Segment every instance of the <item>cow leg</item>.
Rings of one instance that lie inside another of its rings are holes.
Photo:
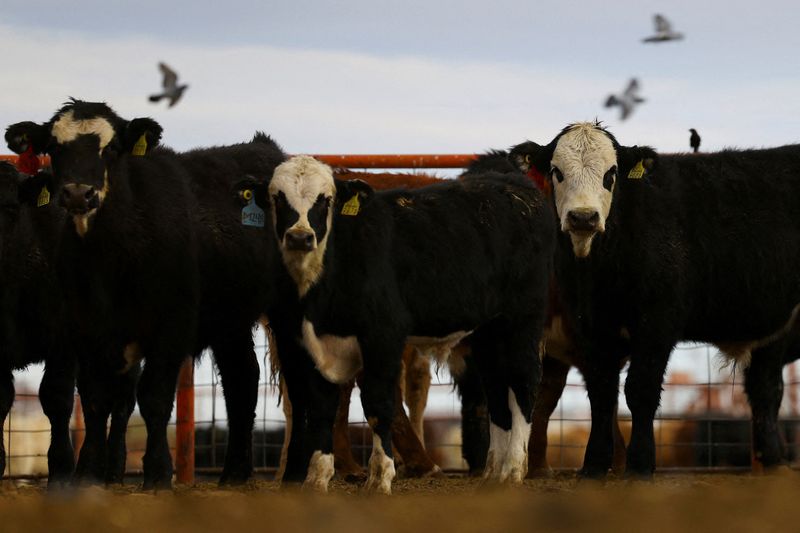
[[[43,376],[39,391],[39,397],[43,411],[49,420],[51,429],[51,440],[48,452],[48,487],[55,487],[62,486],[69,482],[75,466],[73,449],[70,437],[69,425],[74,403],[75,379],[75,365],[73,360],[67,363],[59,357],[54,357],[46,362]]]
[[[428,455],[422,442],[417,434],[416,429],[404,411],[401,386],[398,382],[395,387],[396,391],[394,413],[391,429],[393,442],[403,463],[403,469],[405,477],[421,477],[438,473],[440,469]]]
[[[462,431],[462,455],[468,466],[470,476],[477,476],[482,474],[486,467],[486,461],[489,445],[489,424],[488,401],[477,363],[477,356],[468,354],[462,360],[461,370],[457,372],[451,364],[451,370],[453,374],[456,387],[461,397]]]
[[[141,372],[141,363],[134,363],[130,369],[114,377],[115,391],[113,406],[111,413],[111,421],[107,441],[107,452],[105,481],[107,485],[123,483],[127,457],[126,436],[128,423],[136,403],[136,388]]]
[[[309,448],[312,452],[308,467],[308,472],[303,484],[304,488],[322,492],[327,492],[329,482],[334,474],[333,430],[338,408],[340,392],[339,386],[328,381],[317,371],[313,371],[308,374],[310,398],[308,405],[308,425],[307,440]]]
[[[253,347],[252,332],[248,329],[240,331],[223,336],[223,340],[213,342],[211,346],[222,384],[228,418],[229,435],[223,470],[219,483],[224,486],[244,483],[253,475],[252,434],[258,393],[258,384],[260,372],[257,358]]]
[[[785,463],[785,457],[778,424],[778,414],[783,395],[783,381],[782,377],[783,357],[785,347],[783,341],[752,352],[751,362],[745,371],[745,388],[752,411],[753,435],[753,450],[755,458],[767,469],[776,467]]]
[[[613,423],[613,459],[611,469],[614,474],[621,477],[624,474],[626,462],[626,447],[619,423],[618,416],[618,408],[614,410]]]
[[[292,406],[285,383],[283,376],[280,376],[279,381],[280,400],[285,420],[284,433],[284,437],[282,445],[278,469],[275,475],[275,481],[282,482],[286,469],[292,426]]]
[[[424,415],[431,383],[430,363],[430,357],[422,354],[415,347],[408,345],[404,348],[403,359],[405,370],[405,383],[404,392],[405,402],[409,409],[408,418],[415,434],[424,447],[425,443],[424,436]],[[406,459],[402,452],[404,462]]]
[[[536,397],[541,379],[542,367],[540,356],[538,352],[540,342],[541,327],[538,332],[533,322],[509,328],[508,334],[504,339],[504,370],[509,379],[508,403],[512,416],[512,425],[508,451],[501,471],[500,482],[507,481],[519,485],[526,476],[528,465],[528,447],[531,431],[532,414]]]
[[[554,474],[547,461],[548,437],[547,433],[550,418],[556,407],[562,395],[571,366],[553,357],[545,356],[542,362],[542,378],[533,411],[531,434],[529,444],[528,477],[532,478],[539,477],[550,477]]]
[[[638,478],[651,479],[655,469],[655,441],[653,425],[655,414],[659,406],[664,374],[672,347],[671,345],[651,349],[646,351],[633,351],[625,387],[626,400],[632,415],[632,430],[630,444],[627,450],[627,458],[625,476]]]
[[[403,341],[399,339],[393,342],[384,342],[374,345],[368,340],[359,339],[363,358],[363,373],[361,395],[364,413],[373,432],[373,448],[369,463],[369,476],[365,487],[367,491],[387,494],[391,494],[391,485],[396,473],[392,452],[391,427],[395,405],[395,389],[400,375]]]
[[[616,358],[605,356],[603,352],[587,353],[586,366],[583,373],[591,408],[591,428],[580,476],[592,479],[601,479],[606,476],[612,464],[613,456],[613,426],[619,391],[619,368]]]
[[[333,439],[334,461],[335,470],[339,473],[342,478],[349,481],[363,480],[367,478],[363,468],[357,463],[352,453],[352,448],[349,433],[349,408],[353,389],[355,385],[355,381],[351,381],[340,386],[340,393],[339,402],[334,425]]]
[[[13,374],[9,365],[3,365],[5,366],[0,377],[0,432],[1,432],[6,418],[13,404],[15,393],[13,381]],[[2,435],[0,435],[0,478],[5,471],[6,461],[6,452]]]
[[[113,384],[114,375],[107,365],[106,356],[93,353],[81,358],[78,371],[77,385],[84,418],[85,436],[80,451],[73,479],[73,483],[77,485],[84,483],[104,483],[106,470],[106,445],[108,420],[113,406],[114,389]]]
[[[285,392],[291,406],[291,419],[285,430],[290,434],[286,454],[285,470],[281,479],[281,483],[300,483],[306,478],[310,455],[306,441],[307,426],[306,421],[309,398],[309,377],[312,372],[316,372],[308,354],[296,341],[299,325],[295,328],[286,313],[276,313],[270,319],[270,327],[273,334]]]
[[[167,428],[173,407],[179,370],[184,358],[173,354],[171,358],[164,354],[154,354],[147,357],[137,390],[137,397],[141,414],[144,420],[147,431],[146,449],[143,459],[143,471],[144,475],[143,490],[151,490],[172,487],[173,466],[167,438]]]

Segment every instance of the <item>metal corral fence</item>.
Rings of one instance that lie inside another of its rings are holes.
[[[725,367],[714,346],[685,344],[675,349],[668,368],[660,410],[656,418],[657,466],[661,469],[718,470],[750,468],[750,415],[744,390],[742,372],[732,366]],[[187,364],[182,370],[170,437],[179,481],[190,481],[195,473],[212,474],[220,473],[227,439],[227,417],[221,385],[208,353],[193,367]],[[40,408],[36,392],[43,369],[39,364],[15,375],[17,392],[15,403],[2,429],[7,453],[6,477],[31,478],[47,474],[46,454],[49,443],[49,425]],[[460,404],[447,369],[434,367],[425,423],[426,446],[435,461],[445,470],[462,471],[466,469],[460,450]],[[554,469],[579,469],[590,427],[589,405],[579,372],[571,370],[563,396],[550,420],[548,461]],[[270,372],[269,345],[264,331],[258,326],[253,332],[261,373],[253,442],[256,472],[269,474],[278,466],[285,422],[279,399],[279,390]],[[401,169],[405,172],[435,169],[435,174],[455,174],[451,169],[463,168],[475,156],[469,155],[326,155],[317,157],[334,166],[355,169]],[[792,462],[799,464],[800,445],[800,364],[794,363],[784,367],[784,398],[781,409],[782,428]],[[350,407],[351,437],[356,458],[367,464],[372,441],[360,404],[359,391],[355,388]],[[140,474],[145,442],[145,426],[136,409],[128,427],[128,472],[132,475]],[[71,426],[76,453],[84,436],[78,396]],[[630,429],[630,414],[620,391],[620,420],[626,439]],[[619,383],[624,383],[626,373],[624,369]]]

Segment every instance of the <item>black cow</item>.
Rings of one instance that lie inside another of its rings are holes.
[[[570,368],[575,367],[583,374],[586,368],[585,354],[576,347],[574,336],[574,327],[562,311],[563,306],[555,279],[551,283],[544,334],[544,351],[542,365],[542,378],[533,412],[529,452],[528,477],[549,477],[553,473],[547,461],[548,432],[549,420],[562,395]],[[484,454],[480,452],[488,447],[488,433],[480,430],[481,426],[489,423],[473,417],[484,411],[485,400],[475,382],[476,372],[469,370],[475,364],[467,357],[464,375],[454,377],[462,398],[462,441],[464,456],[472,472]],[[537,170],[533,163],[543,148],[533,141],[525,141],[506,150],[493,150],[481,155],[469,165],[462,176],[493,170],[500,172],[523,172],[548,196],[552,189],[545,180],[545,176]],[[614,452],[613,471],[622,474],[625,464],[625,443],[618,424],[614,423]],[[625,365],[627,352],[624,339],[620,339],[620,366]]]
[[[49,486],[68,482],[73,473],[73,452],[69,437],[69,422],[72,410],[77,361],[75,353],[67,348],[64,326],[64,301],[55,270],[56,254],[66,214],[52,201],[58,188],[52,175],[41,172],[31,177],[23,177],[8,163],[0,165],[0,198],[2,218],[0,230],[0,300],[3,309],[0,330],[0,366],[4,375],[1,383],[0,420],[5,419],[13,400],[13,385],[11,371],[38,362],[45,362],[45,370],[40,389],[40,402],[51,423],[51,443],[48,453]],[[108,435],[108,457],[126,457],[125,427],[135,404],[134,384],[140,367],[135,363],[129,371],[114,377],[116,393],[112,414],[112,428]],[[124,462],[119,467],[109,469],[106,476],[109,482],[122,480]],[[4,453],[0,461],[4,467]]]
[[[283,260],[296,284],[303,310],[302,341],[324,376],[335,383],[350,379],[363,365],[362,403],[374,435],[368,489],[389,494],[394,473],[390,429],[403,344],[434,346],[443,353],[467,336],[473,356],[478,360],[489,400],[492,436],[485,477],[498,481],[520,482],[524,476],[531,412],[541,369],[538,352],[555,236],[552,212],[539,192],[521,175],[488,174],[419,189],[375,192],[364,182],[335,180],[329,167],[307,156],[297,156],[278,166],[269,185],[269,203]],[[331,442],[324,442],[312,455],[307,483],[324,490],[332,473]],[[335,391],[328,402],[336,403]]]
[[[68,329],[75,348],[81,352],[81,375],[78,382],[86,419],[87,441],[84,445],[88,465],[102,464],[103,448],[99,436],[104,430],[114,395],[109,377],[142,357],[147,361],[138,386],[138,401],[148,432],[144,466],[144,489],[170,486],[173,473],[166,432],[173,403],[178,370],[185,357],[211,347],[224,389],[231,433],[221,483],[244,482],[252,473],[252,425],[254,420],[259,370],[252,343],[252,328],[257,318],[284,299],[275,288],[276,269],[285,274],[273,243],[265,242],[261,228],[266,218],[250,205],[245,209],[230,202],[231,186],[246,173],[265,178],[286,156],[270,138],[259,134],[249,143],[177,154],[158,145],[162,128],[152,119],[123,120],[106,104],[72,100],[66,104],[44,125],[27,122],[10,126],[5,135],[11,149],[21,154],[31,142],[36,153],[50,153],[54,174],[64,185],[57,198],[69,216],[58,254],[60,282],[73,317]],[[281,349],[283,316],[275,313],[272,324]],[[288,381],[294,360],[308,359],[297,356],[283,366]],[[302,457],[294,456],[295,470],[302,470]],[[292,356],[292,342],[284,352]]]
[[[627,453],[627,475],[651,477],[655,463],[653,419],[660,400],[661,386],[669,355],[678,340],[712,342],[745,367],[746,387],[753,413],[755,455],[768,467],[780,464],[783,456],[776,426],[782,393],[781,372],[788,332],[793,329],[800,306],[800,221],[795,214],[800,201],[800,144],[765,150],[726,151],[714,154],[659,156],[650,148],[621,146],[609,132],[593,122],[569,125],[532,160],[539,170],[550,174],[561,231],[556,256],[556,274],[563,299],[580,336],[590,369],[584,374],[592,407],[592,427],[582,472],[589,477],[604,477],[611,463],[613,410],[617,399],[618,373],[614,347],[620,335],[629,336],[631,360],[625,390],[634,425]]]
[[[61,300],[53,268],[56,240],[63,217],[61,211],[50,202],[50,178],[42,173],[30,178],[21,176],[12,164],[2,162],[0,166],[0,304],[2,308],[0,321],[0,425],[5,419],[14,401],[13,370],[24,369],[27,365],[44,361],[46,365],[40,389],[40,402],[51,423],[51,442],[48,454],[50,483],[68,481],[73,469],[73,454],[68,427],[72,409],[75,378],[75,363],[59,350],[59,317]],[[5,450],[0,441],[0,476],[5,468]]]

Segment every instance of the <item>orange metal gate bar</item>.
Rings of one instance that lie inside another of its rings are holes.
[[[332,166],[350,168],[405,169],[440,168],[463,168],[476,158],[476,154],[347,154],[343,155],[335,154],[319,154],[312,156]],[[0,155],[0,159],[16,164],[18,155]],[[49,156],[41,156],[42,167],[49,165]]]
[[[313,156],[331,166],[337,167],[366,169],[421,169],[444,168],[463,168],[476,158],[475,154],[345,154],[322,154]],[[195,448],[194,388],[193,373],[193,360],[189,357],[181,367],[177,387],[176,410],[176,482],[190,484],[194,482]],[[0,161],[6,160],[16,165],[17,155],[0,155]],[[49,157],[41,156],[42,167],[50,164]]]

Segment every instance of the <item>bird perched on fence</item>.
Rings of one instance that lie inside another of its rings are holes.
[[[158,66],[163,76],[163,80],[162,85],[164,89],[162,93],[152,95],[148,98],[152,102],[158,102],[165,97],[169,100],[169,107],[173,107],[181,98],[183,94],[188,87],[188,84],[178,85],[178,77],[177,73],[164,63],[160,62]]]
[[[605,107],[608,108],[619,105],[621,113],[620,119],[625,121],[637,105],[646,101],[638,96],[639,88],[638,80],[632,77],[623,93],[616,95],[613,94],[608,97],[605,103]]]
[[[693,127],[688,130],[691,132],[690,139],[690,145],[694,153],[698,153],[701,142],[701,138],[698,133]]]
[[[661,14],[654,15],[655,34],[645,38],[642,41],[646,43],[653,43],[671,41],[682,40],[684,36],[682,33],[674,32],[671,27],[671,23]]]

